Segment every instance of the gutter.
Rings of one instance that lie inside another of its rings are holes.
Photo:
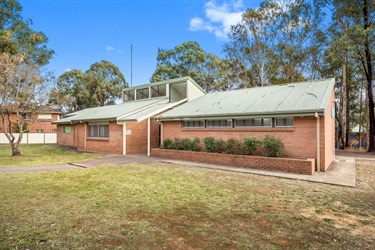
[[[317,171],[320,172],[320,118],[318,113],[316,111],[315,116],[316,120],[317,134],[317,138],[316,136],[317,140],[316,146],[317,154]]]
[[[206,120],[225,119],[242,119],[263,118],[285,117],[293,116],[294,117],[315,116],[315,114],[324,115],[324,109],[322,110],[316,110],[298,113],[283,112],[271,113],[257,113],[240,115],[238,114],[224,114],[216,116],[205,115],[193,116],[188,116],[168,117],[162,118],[164,117],[158,117],[159,122],[160,121],[180,121],[185,120],[183,121],[192,120],[200,120],[204,119]]]

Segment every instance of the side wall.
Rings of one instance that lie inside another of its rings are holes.
[[[57,144],[59,145],[66,146],[75,147],[75,125],[57,125]],[[64,133],[64,127],[70,127],[71,129],[72,130],[68,133]]]
[[[118,125],[115,121],[113,121],[109,123],[109,138],[90,138],[88,137],[86,141],[86,151],[100,152],[116,154],[122,154],[123,146],[122,141],[123,131],[123,127],[122,125]],[[84,148],[82,148],[82,143],[84,146],[84,138],[80,138],[83,137],[84,133],[83,132],[79,138],[80,145],[79,150],[84,150]],[[82,127],[81,131],[85,129]],[[87,130],[86,133],[87,135]]]
[[[303,158],[305,159],[310,158],[316,159],[316,118],[312,116],[310,117],[294,117],[294,128],[209,128],[182,128],[181,121],[167,121],[163,122],[163,138],[192,138],[197,137],[201,139],[202,142],[205,137],[211,136],[224,139],[234,138],[241,139],[254,136],[261,138],[263,138],[267,135],[271,135],[279,138],[283,141],[285,148],[282,155],[286,157]],[[328,151],[324,148],[325,144],[329,144],[330,142],[326,140],[326,136],[332,137],[331,133],[321,133],[321,168],[324,172],[334,157],[330,156]],[[331,125],[332,121],[321,117],[320,122],[321,132],[324,131],[326,124]]]
[[[325,156],[324,157],[325,162],[321,163],[323,167],[324,166],[322,171],[326,171],[327,169],[334,159],[335,155],[335,119],[332,115],[332,109],[334,109],[335,108],[334,103],[334,91],[333,91],[330,98],[328,105],[326,109],[326,113],[324,119],[324,138],[321,139],[324,140],[324,147],[321,147],[321,154]]]
[[[132,134],[126,134],[126,154],[139,153],[147,153],[148,140],[147,135],[148,125],[148,121],[147,119],[140,122],[126,122],[126,130]],[[159,147],[159,134],[160,132],[159,127],[159,123],[151,119],[150,122],[150,133],[151,131],[150,138],[151,148]]]

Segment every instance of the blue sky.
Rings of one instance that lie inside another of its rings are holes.
[[[48,47],[57,52],[46,69],[54,72],[57,77],[67,70],[74,69],[87,70],[92,63],[102,60],[107,60],[118,66],[130,84],[131,79],[130,46],[133,45],[133,86],[148,83],[150,78],[156,67],[157,48],[170,49],[187,41],[197,41],[205,51],[221,56],[222,46],[226,40],[226,33],[232,25],[239,21],[242,12],[249,8],[255,8],[259,6],[259,0],[157,0],[34,0],[18,0],[23,7],[22,16],[33,20],[32,28],[45,33],[49,39]]]

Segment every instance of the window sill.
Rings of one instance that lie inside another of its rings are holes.
[[[96,141],[109,141],[109,138],[94,137],[88,137],[87,140]]]

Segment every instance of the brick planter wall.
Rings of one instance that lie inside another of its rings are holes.
[[[155,148],[151,149],[151,156],[172,159],[188,161],[199,162],[214,164],[248,168],[287,172],[301,174],[312,175],[315,171],[315,159],[305,159],[279,158],[256,156],[238,155],[222,154],[214,153],[198,152],[175,150],[170,150]]]

